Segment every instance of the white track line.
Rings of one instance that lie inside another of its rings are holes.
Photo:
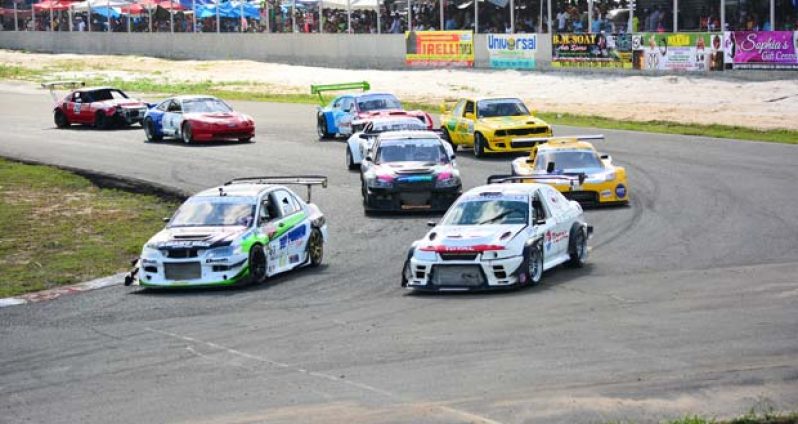
[[[306,369],[297,367],[260,356],[244,352],[211,342],[166,331],[145,327],[145,330],[173,338],[197,344],[202,344],[228,353],[229,354],[260,362],[280,368],[294,371],[301,374],[338,383],[344,384],[358,388],[362,390],[387,397],[393,400],[405,403],[409,401],[402,397],[393,393],[362,383],[324,373],[310,371]],[[502,424],[499,422],[479,415],[442,405],[432,405],[444,412],[461,417],[474,422],[488,424]]]

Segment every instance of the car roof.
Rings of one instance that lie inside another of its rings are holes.
[[[545,143],[540,144],[537,151],[550,150],[586,150],[595,151],[594,147],[591,143],[584,141],[580,141],[575,138],[557,138],[559,139],[550,140]]]
[[[75,90],[73,91],[75,92],[79,92],[83,93],[86,92],[90,92],[102,90],[114,90],[123,91],[123,90],[113,87],[105,86],[101,86],[99,87],[86,87]]]
[[[356,98],[359,98],[373,96],[390,96],[395,98],[397,97],[393,93],[385,92],[369,91],[367,92],[354,94],[353,96]]]
[[[191,197],[202,197],[219,196],[220,189],[228,196],[233,196],[256,197],[263,193],[279,188],[286,188],[282,186],[271,184],[247,183],[237,183],[239,184],[234,184],[219,186],[201,191],[193,196]]]
[[[458,98],[458,102],[463,99],[468,100],[479,102],[479,101],[490,100],[517,100],[522,102],[523,103],[522,99],[518,97],[508,96],[497,96],[487,97],[484,96],[480,97],[463,97],[459,99]]]
[[[482,193],[494,193],[499,192],[506,195],[530,195],[540,188],[546,186],[545,184],[535,183],[500,183],[496,184],[490,184],[476,187],[469,190],[462,195],[474,196],[479,195]]]
[[[428,138],[440,139],[439,135],[433,131],[423,130],[400,130],[398,131],[390,131],[382,133],[378,136],[380,141],[390,140],[413,139],[430,139]]]
[[[178,96],[172,97],[172,99],[183,101],[187,100],[204,99],[218,99],[217,97],[208,95],[182,95]]]

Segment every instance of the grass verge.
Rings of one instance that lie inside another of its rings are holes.
[[[538,115],[551,124],[558,125],[636,131],[667,134],[686,135],[771,142],[787,144],[798,144],[798,131],[790,130],[759,130],[745,127],[719,124],[709,125],[654,120],[650,121],[637,121],[619,120],[597,116],[542,112]],[[211,81],[195,82],[164,83],[151,79],[138,79],[132,80],[95,78],[86,82],[90,85],[110,85],[127,91],[170,95],[204,93],[231,100],[255,101],[289,103],[318,104],[318,97],[308,94],[282,94],[273,92],[274,87],[245,81],[220,83]],[[46,75],[46,71],[30,69],[18,66],[0,65],[0,79],[33,80],[38,81]],[[434,104],[413,102],[406,102],[406,108],[421,109],[434,114],[438,113],[438,106]]]
[[[794,424],[798,423],[798,413],[777,413],[773,412],[757,413],[752,411],[744,415],[728,420],[718,420],[710,418],[706,418],[695,415],[669,421],[666,424]]]
[[[116,190],[98,188],[85,178],[52,167],[22,164],[0,158],[0,298],[85,281],[123,271],[129,268],[130,259],[137,255],[148,238],[163,226],[161,218],[171,214],[177,205],[150,195],[133,194]]]

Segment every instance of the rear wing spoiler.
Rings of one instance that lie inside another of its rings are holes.
[[[328,91],[332,91],[355,90],[359,89],[363,91],[366,91],[370,89],[370,84],[364,80],[359,82],[353,82],[333,84],[319,85],[311,85],[310,87],[312,95],[316,93],[319,97],[320,103],[324,104],[322,93]]]
[[[573,191],[583,184],[587,174],[581,173],[564,173],[562,174],[550,174],[528,175],[523,176],[515,175],[492,175],[488,177],[487,184],[508,183],[515,183],[546,182],[567,180],[569,184],[569,190]]]
[[[605,138],[603,134],[596,134],[592,135],[587,135],[565,136],[550,137],[528,138],[518,138],[511,140],[514,142],[522,142],[526,144],[534,145],[539,144],[550,142],[563,141],[581,141],[604,140]]]
[[[315,185],[320,185],[324,188],[327,188],[327,177],[319,175],[294,175],[290,176],[270,176],[248,177],[236,178],[225,183],[224,186],[227,186],[235,184],[258,183],[278,184],[289,185],[303,185],[307,187],[307,202],[311,203],[311,188]]]
[[[47,82],[41,83],[42,88],[48,89],[53,100],[57,102],[59,100],[56,92],[55,91],[57,88],[72,89],[83,87],[86,85],[84,81],[70,80],[66,81],[57,81]]]

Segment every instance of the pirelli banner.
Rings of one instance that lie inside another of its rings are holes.
[[[474,61],[474,52],[473,33],[469,31],[410,31],[405,33],[406,43],[406,65],[413,67],[473,67]]]
[[[566,34],[553,34],[552,41],[552,59],[551,66],[555,68],[577,67],[586,68],[609,68],[632,69],[632,38],[630,34]]]

